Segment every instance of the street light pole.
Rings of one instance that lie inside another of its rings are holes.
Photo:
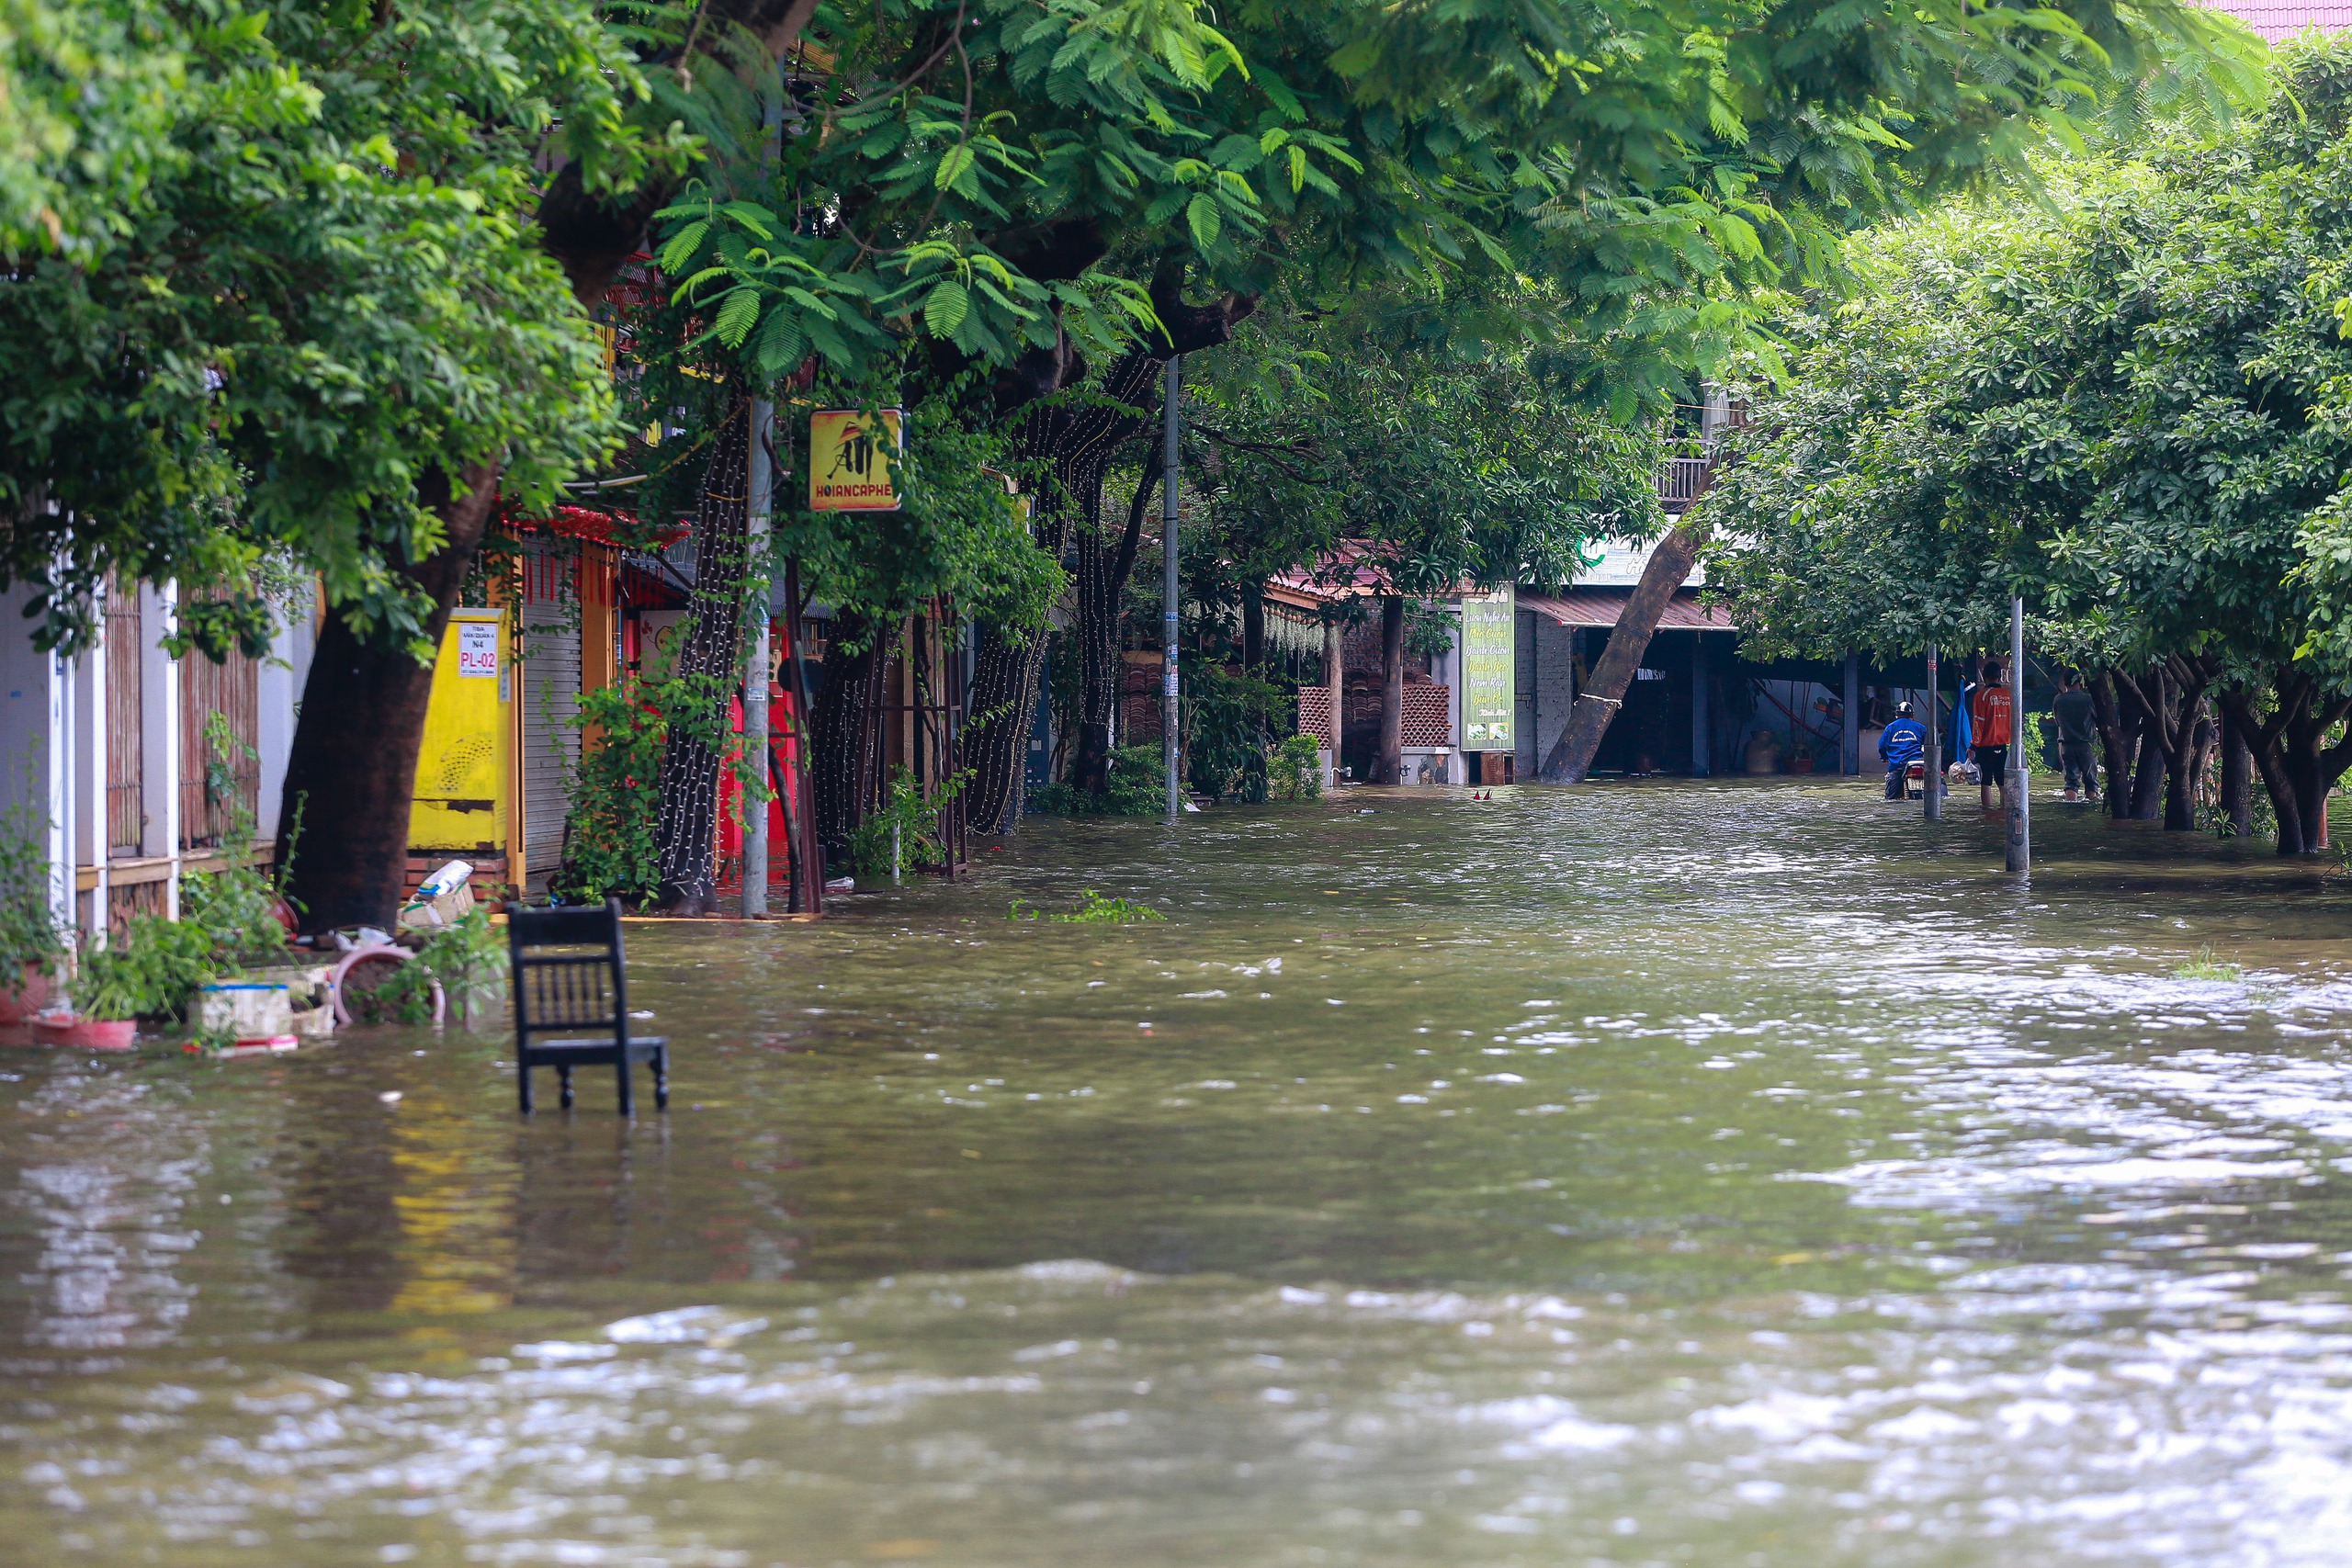
[[[1166,364],[1163,416],[1163,548],[1164,561],[1163,757],[1166,777],[1167,818],[1173,824],[1179,818],[1182,805],[1180,773],[1179,580],[1179,446],[1182,378],[1180,355],[1171,355]]]
[[[2007,871],[2022,874],[2030,871],[2030,815],[2024,725],[2024,649],[2022,598],[2013,595],[2010,622],[2010,682],[2011,730],[2005,793],[2007,798]]]
[[[1925,788],[1922,817],[1930,821],[1940,820],[1942,816],[1942,766],[1939,660],[1937,645],[1932,641],[1927,646],[1926,661],[1928,696],[1925,746]]]
[[[748,575],[758,589],[751,604],[753,624],[744,681],[744,743],[746,754],[753,762],[752,776],[763,782],[771,776],[768,765],[770,728],[771,609],[767,581],[767,558],[775,479],[770,453],[775,405],[767,399],[752,400],[748,477]],[[742,914],[747,919],[766,916],[770,854],[769,817],[766,803],[753,798],[747,788],[742,875]]]

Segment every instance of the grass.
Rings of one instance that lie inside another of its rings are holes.
[[[2173,977],[2186,980],[2236,981],[2243,978],[2244,971],[2240,965],[2221,960],[2212,947],[2207,946],[2198,950],[2189,962],[2177,967],[2173,972]]]

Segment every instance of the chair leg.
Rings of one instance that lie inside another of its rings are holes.
[[[574,1101],[571,1066],[565,1065],[558,1067],[560,1085],[560,1104],[565,1110],[572,1109]]]
[[[616,1066],[617,1109],[619,1114],[629,1117],[634,1111],[632,1066],[628,1059],[628,1052],[625,1046],[621,1051]]]
[[[532,1114],[534,1109],[532,1087],[532,1070],[528,1065],[518,1062],[518,1089],[520,1112],[525,1115]]]
[[[653,1073],[657,1110],[666,1111],[669,1098],[666,1045],[657,1050],[650,1062]]]

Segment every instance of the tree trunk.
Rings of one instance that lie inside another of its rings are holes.
[[[2105,810],[2114,819],[2127,819],[2132,808],[2132,769],[2137,740],[2135,719],[2125,712],[2117,686],[2117,679],[2112,671],[2102,671],[2086,679],[2086,688],[2092,697],[2100,740],[2106,778]]]
[[[306,935],[364,923],[389,930],[403,896],[410,813],[435,666],[402,648],[363,637],[333,613],[327,615],[306,682],[285,779],[277,863],[288,869],[288,891]],[[496,494],[497,468],[481,465],[466,470],[454,495],[442,474],[426,478],[423,499],[441,518],[447,534],[445,548],[406,574],[435,604],[423,633],[436,651],[489,520]]]
[[[978,626],[969,723],[964,732],[966,763],[974,777],[967,794],[972,829],[988,835],[1013,832],[1024,806],[1027,750],[1034,728],[1048,633],[1042,626],[1024,634],[1010,632],[982,620]]]
[[[1123,355],[1103,378],[1098,399],[1030,409],[1022,424],[1016,448],[1021,458],[1051,463],[1050,492],[1038,498],[1034,525],[1037,545],[1058,561],[1065,551],[1072,505],[1097,494],[1116,450],[1151,425],[1159,400],[1153,390],[1170,354],[1190,354],[1226,342],[1257,306],[1254,296],[1228,295],[1207,306],[1182,300],[1181,270],[1165,270],[1154,278],[1151,296],[1165,335],[1147,348]],[[1025,756],[1046,641],[1042,629],[984,627],[982,655],[976,667],[971,710],[1001,734],[978,736],[968,757],[973,777],[966,794],[972,826],[981,832],[1002,833],[1015,829],[1021,813]],[[1025,356],[998,379],[1001,406],[1027,406],[1086,379],[1085,361],[1065,341]],[[990,640],[1005,643],[1023,636],[1020,659],[987,653]]]
[[[661,777],[661,803],[655,830],[661,881],[657,902],[667,913],[704,915],[715,910],[720,773],[733,747],[729,706],[743,670],[747,580],[750,574],[748,491],[749,400],[729,414],[716,437],[702,485],[694,529],[695,581],[685,637],[662,697],[670,718]]]
[[[1265,612],[1262,583],[1255,581],[1244,584],[1241,604],[1242,660],[1245,674],[1260,676],[1264,660]]]
[[[1144,477],[1132,496],[1124,532],[1116,541],[1104,540],[1100,528],[1100,491],[1080,499],[1081,524],[1074,532],[1076,613],[1072,628],[1080,664],[1080,722],[1069,782],[1096,796],[1108,790],[1111,753],[1117,742],[1115,728],[1125,686],[1124,600],[1139,550],[1142,525],[1159,479],[1161,461],[1156,449],[1148,457]]]
[[[2221,701],[2222,763],[2220,807],[2226,814],[2236,837],[2251,837],[2253,828],[2252,807],[2253,760],[2250,748],[2228,701]]]
[[[2129,819],[2143,821],[2161,820],[2164,788],[2163,750],[2154,720],[2143,716],[2136,730],[2136,764],[2129,782]]]
[[[873,722],[878,694],[887,679],[889,656],[899,641],[896,623],[869,621],[845,612],[836,625],[835,650],[829,660],[827,678],[815,701],[812,773],[818,833],[830,857],[846,856],[852,832],[864,819],[880,768],[881,729]],[[844,642],[862,642],[866,646],[854,653],[842,650]]]
[[[2352,700],[2341,699],[2323,703],[2307,675],[2290,666],[2279,669],[2274,677],[2275,708],[2266,718],[2254,713],[2252,694],[2226,690],[2219,694],[2224,713],[2247,741],[2255,772],[2261,778],[2278,820],[2278,852],[2285,857],[2316,853],[2321,849],[2326,793],[2352,762],[2352,738],[2331,748],[2324,744],[2328,731],[2352,709]]]
[[[1668,604],[1688,579],[1705,532],[1704,523],[1687,515],[1657,547],[1573,709],[1561,735],[1542,767],[1539,777],[1546,783],[1580,783],[1585,779],[1607,729],[1621,705]]]
[[[1392,594],[1382,601],[1382,685],[1378,745],[1372,781],[1376,784],[1396,785],[1402,782],[1402,721],[1404,599]]]
[[[305,685],[288,754],[277,849],[289,898],[306,935],[359,923],[390,928],[402,895],[415,770],[439,642],[482,540],[496,499],[500,464],[471,465],[457,478],[433,473],[419,483],[419,500],[442,524],[444,544],[438,554],[406,570],[433,603],[423,630],[435,653],[421,664],[407,649],[356,635],[331,608]],[[589,192],[575,162],[552,179],[537,215],[541,243],[563,268],[575,298],[587,305],[601,299],[621,265],[642,246],[650,216],[669,201],[675,180],[655,177],[617,199]],[[759,39],[774,60],[781,60],[797,41],[815,10],[815,0],[710,0],[701,19],[702,49],[732,48],[746,35]],[[299,813],[304,847],[298,853],[288,835]]]

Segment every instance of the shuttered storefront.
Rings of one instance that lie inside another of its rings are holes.
[[[578,606],[562,592],[563,579],[572,564],[568,553],[541,545],[526,553],[524,565],[522,699],[523,705],[526,874],[537,877],[556,871],[560,863],[564,824],[569,804],[566,781],[578,761],[580,735],[571,721],[578,713],[582,670]]]

